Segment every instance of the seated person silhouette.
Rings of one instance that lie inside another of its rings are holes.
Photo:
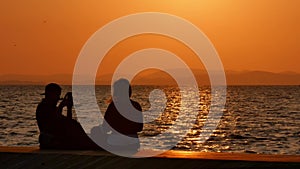
[[[92,149],[97,150],[102,149],[96,144],[87,136],[85,132],[81,126],[76,120],[72,119],[72,108],[73,104],[71,92],[67,93],[65,97],[57,107],[57,104],[60,99],[61,92],[61,88],[58,84],[50,83],[45,88],[45,96],[42,100],[38,105],[36,111],[36,118],[37,122],[40,132],[39,138],[40,148],[43,149]],[[68,109],[67,117],[62,114],[62,110],[66,105]]]
[[[100,135],[97,133],[102,133],[106,134],[106,140],[101,144],[105,144],[111,151],[111,149],[119,151],[126,151],[132,154],[136,153],[140,147],[140,144],[137,133],[143,130],[143,120],[142,109],[139,103],[130,99],[132,92],[132,90],[128,80],[124,79],[118,79],[113,85],[113,95],[109,105],[104,115],[104,119],[102,125],[103,126],[95,127],[91,130],[91,135],[95,140],[102,141],[104,137],[100,138],[96,137]],[[135,121],[128,119],[130,115]],[[122,113],[119,112],[122,111]]]

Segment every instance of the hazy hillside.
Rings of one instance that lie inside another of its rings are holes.
[[[276,73],[260,71],[226,71],[227,84],[230,85],[300,85],[300,74],[292,72],[286,72]],[[72,84],[72,75],[65,74],[49,75],[45,76],[41,75],[20,75],[8,74],[6,75],[0,75],[0,84],[4,85],[13,84],[45,84],[51,82],[56,82],[60,84]],[[169,75],[163,72],[156,70],[152,70],[143,72],[133,79],[133,84],[148,85],[171,85],[175,84],[175,80]],[[208,76],[206,72],[202,70],[192,70],[199,85],[209,85],[209,80]],[[96,78],[96,84],[110,84],[112,76],[111,74],[106,74]],[[181,70],[176,70],[178,77],[183,80],[188,84],[191,82],[190,78],[183,74]]]

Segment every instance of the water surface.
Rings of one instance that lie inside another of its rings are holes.
[[[200,132],[206,132],[202,130],[203,125],[210,111],[210,88],[204,86],[199,88],[200,100],[196,103],[189,103],[199,105],[199,109],[192,128],[183,140],[178,143],[173,149],[190,151],[219,152],[259,153],[270,154],[300,154],[300,86],[229,86],[227,89],[227,100],[220,123],[217,128],[208,140],[204,143],[197,142]],[[42,97],[44,86],[0,86],[0,145],[5,146],[37,146],[39,133],[35,118],[35,110]],[[170,87],[146,86],[133,86],[133,99],[139,102],[142,106],[143,110],[148,110],[150,106],[148,98],[150,92],[154,89],[158,88],[164,91],[167,97],[166,108],[159,116],[155,116],[155,120],[144,125],[144,130],[140,133],[140,137],[147,138],[142,144],[154,149],[158,149],[169,141],[167,138],[162,138],[159,142],[153,143],[151,138],[168,129],[175,123],[181,108],[181,96],[178,88]],[[107,101],[110,97],[110,86],[96,86],[97,101],[101,112],[105,112],[108,105]],[[63,94],[71,90],[71,86],[63,86]],[[170,130],[176,134],[176,130]],[[188,114],[182,116],[190,117]],[[85,127],[90,124],[84,124]]]

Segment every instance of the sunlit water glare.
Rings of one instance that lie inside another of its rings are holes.
[[[203,143],[199,143],[199,133],[208,131],[203,130],[203,125],[210,111],[211,93],[209,87],[199,87],[199,94],[200,99],[195,103],[191,101],[189,104],[198,106],[198,114],[194,116],[195,120],[191,130],[189,130],[187,135],[173,149],[190,151],[219,152],[263,153],[270,154],[300,154],[300,86],[229,86],[227,89],[227,101],[219,125],[209,139]],[[35,110],[37,105],[43,96],[39,95],[44,91],[44,86],[0,86],[0,145],[5,146],[37,146],[39,133],[35,118]],[[177,120],[180,110],[188,107],[181,107],[181,95],[178,88],[170,87],[146,86],[134,86],[132,99],[140,103],[144,111],[150,109],[149,98],[150,92],[155,89],[161,89],[166,94],[166,107],[163,113],[146,114],[145,119],[155,119],[154,121],[144,124],[144,129],[139,135],[142,139],[142,144],[153,149],[157,149],[169,143],[176,144],[167,138],[162,138],[157,142],[153,143],[153,139],[156,135],[168,130],[176,134],[178,129],[172,130],[173,123],[182,123]],[[110,96],[110,86],[96,86],[96,90],[97,102],[102,113],[106,110]],[[96,110],[86,110],[86,117],[80,113],[81,123],[88,128],[92,128],[94,123],[99,121]],[[63,86],[63,94],[71,90],[71,86]],[[190,114],[180,114],[187,118],[191,118]],[[184,129],[184,122],[181,127]],[[193,98],[193,94],[189,96]]]

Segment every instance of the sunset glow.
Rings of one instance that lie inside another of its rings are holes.
[[[290,71],[300,73],[299,59],[300,47],[300,13],[298,9],[300,1],[296,0],[287,1],[281,0],[268,0],[264,1],[256,0],[209,0],[199,1],[195,0],[183,1],[166,0],[162,1],[139,0],[133,1],[92,1],[86,2],[78,1],[62,2],[57,0],[37,1],[33,0],[23,1],[5,1],[0,2],[1,20],[0,25],[1,29],[0,52],[1,59],[0,68],[0,75],[9,74],[37,75],[72,74],[75,62],[81,49],[89,37],[101,27],[119,17],[140,12],[159,12],[172,14],[185,19],[194,24],[205,33],[215,46],[223,63],[225,70],[230,71],[236,71],[255,70],[273,72],[283,72]],[[193,53],[182,44],[170,38],[151,35],[142,35],[124,40],[109,52],[99,68],[99,74],[112,73],[113,68],[130,53],[143,48],[156,47],[172,51],[185,60],[190,67],[204,69]]]

